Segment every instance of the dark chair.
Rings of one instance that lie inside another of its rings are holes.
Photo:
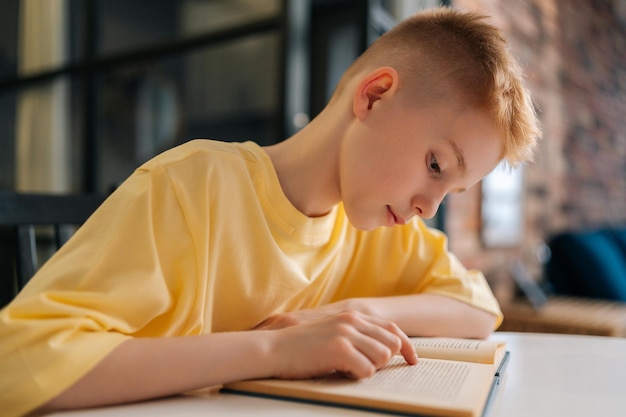
[[[59,249],[69,238],[76,228],[84,222],[104,200],[104,196],[88,194],[31,194],[0,191],[0,269],[0,307],[8,303],[23,287],[34,274],[40,265],[38,256],[43,244],[51,253]]]

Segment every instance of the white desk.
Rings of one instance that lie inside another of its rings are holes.
[[[531,417],[622,416],[626,414],[626,339],[588,336],[560,335],[520,333],[496,333],[493,338],[507,341],[511,358],[499,389],[485,417]],[[256,416],[288,417],[299,416],[348,416],[371,417],[384,414],[326,406],[229,394],[212,393],[201,396],[183,396],[149,402],[97,409],[54,413],[53,417],[120,417],[146,416],[157,417]]]

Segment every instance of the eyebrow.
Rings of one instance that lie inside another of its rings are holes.
[[[454,141],[450,140],[446,141],[448,142],[453,150],[455,155],[457,159],[457,164],[464,176],[466,174],[467,170],[464,157],[462,151]]]

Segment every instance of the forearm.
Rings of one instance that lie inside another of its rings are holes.
[[[400,296],[373,298],[361,298],[346,300],[344,307],[395,322],[408,336],[436,336],[478,338],[487,337],[494,329],[497,317],[485,311],[448,297],[431,294],[416,294]]]
[[[45,410],[87,407],[128,402],[171,395],[206,387],[246,379],[268,377],[291,378],[307,378],[337,371],[358,378],[370,376],[396,354],[402,354],[408,363],[414,364],[417,360],[414,348],[408,338],[394,323],[352,311],[344,311],[304,323],[276,330],[264,330],[211,334],[195,336],[164,338],[139,338],[127,340],[115,349],[80,380],[46,405]]]
[[[248,333],[227,333],[197,336],[149,339],[145,338],[130,339],[122,343],[80,380],[45,406],[50,409],[86,407],[134,401],[171,395],[231,381],[270,375],[271,371],[265,367],[269,365],[270,345],[269,332],[260,332],[253,337]]]

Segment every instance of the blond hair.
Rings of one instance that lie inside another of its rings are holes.
[[[415,96],[431,100],[435,98],[460,99],[465,104],[487,109],[502,134],[504,145],[503,159],[513,166],[520,162],[531,160],[538,140],[541,134],[535,110],[528,91],[523,84],[523,75],[515,59],[509,54],[507,44],[498,28],[485,22],[486,17],[472,12],[462,12],[447,8],[437,8],[416,14],[401,22],[374,42],[348,69],[340,81],[334,96],[341,94],[352,79],[379,66],[393,66]]]

